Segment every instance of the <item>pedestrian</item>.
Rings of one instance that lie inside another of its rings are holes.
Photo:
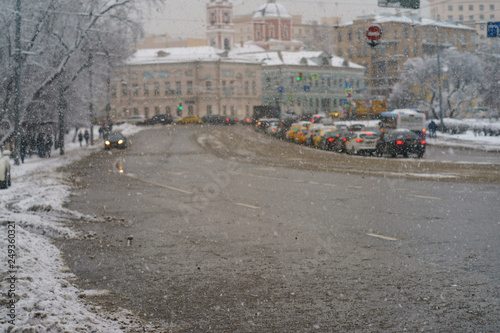
[[[89,144],[89,140],[90,136],[88,130],[85,130],[84,137],[85,140],[86,142],[87,147]]]
[[[82,147],[83,135],[81,131],[80,131],[78,135],[78,139],[80,146],[81,147]]]
[[[430,134],[431,139],[436,137],[436,132],[437,126],[433,119],[429,124],[428,127]]]
[[[99,131],[99,138],[103,137],[104,135],[104,125],[101,125],[99,128],[98,133]]]
[[[37,141],[38,155],[40,158],[43,158],[45,154],[44,151],[45,146],[44,137],[44,133],[39,133],[37,137]]]
[[[47,133],[47,138],[46,136],[44,151],[45,149],[45,157],[50,158],[53,141],[52,140],[52,136],[48,134]]]
[[[21,161],[24,165],[24,160],[26,155],[27,143],[26,139],[23,135],[21,138],[20,153],[21,157]]]

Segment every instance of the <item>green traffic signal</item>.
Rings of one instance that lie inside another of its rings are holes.
[[[181,110],[183,109],[182,103],[178,105],[180,106],[178,107],[180,111]]]

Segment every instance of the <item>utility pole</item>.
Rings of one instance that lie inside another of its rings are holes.
[[[441,72],[440,61],[439,40],[439,31],[437,27],[436,30],[436,47],[437,57],[438,77],[438,96],[439,100],[440,118],[440,126],[442,131],[444,128],[444,115],[442,107],[442,101],[441,80]]]
[[[15,26],[15,55],[14,55],[16,64],[15,71],[15,105],[14,109],[15,113],[14,136],[15,140],[14,155],[15,166],[20,164],[19,155],[20,157],[21,136],[20,119],[21,97],[20,85],[21,69],[21,0],[17,0],[15,9],[16,13]]]
[[[93,106],[92,81],[92,53],[89,53],[89,60],[88,58],[89,64],[89,85],[90,101],[89,105],[90,123],[90,143],[92,146],[94,142],[93,133],[93,121],[94,117],[93,110]]]
[[[64,155],[64,142],[65,128],[64,119],[65,111],[67,107],[67,105],[66,101],[64,97],[64,90],[62,81],[61,81],[59,89],[59,100],[58,104],[59,118],[59,135],[58,142],[60,150],[60,155]]]

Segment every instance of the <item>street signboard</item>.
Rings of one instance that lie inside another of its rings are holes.
[[[420,0],[378,0],[378,6],[381,7],[398,8],[402,8],[419,9],[420,7]]]
[[[306,92],[310,92],[310,86],[307,85],[303,87],[305,93]]]
[[[349,98],[352,97],[352,92],[353,92],[352,88],[346,88],[345,91],[345,96]]]
[[[487,22],[487,38],[495,38],[500,37],[500,22]]]
[[[281,86],[279,87],[278,88],[278,92],[280,93],[284,93],[284,88],[285,87]]]
[[[348,88],[352,88],[352,83],[350,82],[345,82],[345,88],[347,89]]]
[[[317,73],[312,73],[311,76],[311,80],[313,81],[317,81],[319,78],[319,74]]]
[[[367,28],[366,35],[367,39],[373,41],[381,39],[382,35],[382,31],[380,27],[376,25],[374,25]]]

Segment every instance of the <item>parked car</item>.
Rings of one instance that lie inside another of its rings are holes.
[[[411,154],[415,154],[418,158],[422,158],[425,152],[426,146],[425,139],[420,138],[417,134],[409,130],[394,130],[381,135],[376,146],[376,152],[377,156],[382,157],[385,153],[395,158],[397,155],[401,155],[406,158]]]
[[[369,132],[359,131],[354,133],[354,135],[345,143],[346,147],[346,152],[350,154],[354,154],[367,153],[371,155],[376,152],[377,141],[379,138],[379,132]]]
[[[11,182],[10,161],[10,157],[11,153],[10,150],[3,150],[5,151],[0,151],[0,189],[5,189],[11,186]]]
[[[104,141],[104,147],[107,151],[108,150],[112,148],[116,148],[125,149],[127,146],[127,141],[126,137],[121,134],[122,133],[115,132],[107,135]]]
[[[126,123],[133,124],[137,124],[142,122],[146,122],[147,120],[147,118],[143,115],[135,115],[126,119]]]
[[[363,124],[353,124],[348,127],[349,132],[350,131],[361,131],[365,129],[365,125]]]
[[[191,115],[184,117],[177,120],[176,123],[177,124],[201,124],[203,121],[195,115]]]

